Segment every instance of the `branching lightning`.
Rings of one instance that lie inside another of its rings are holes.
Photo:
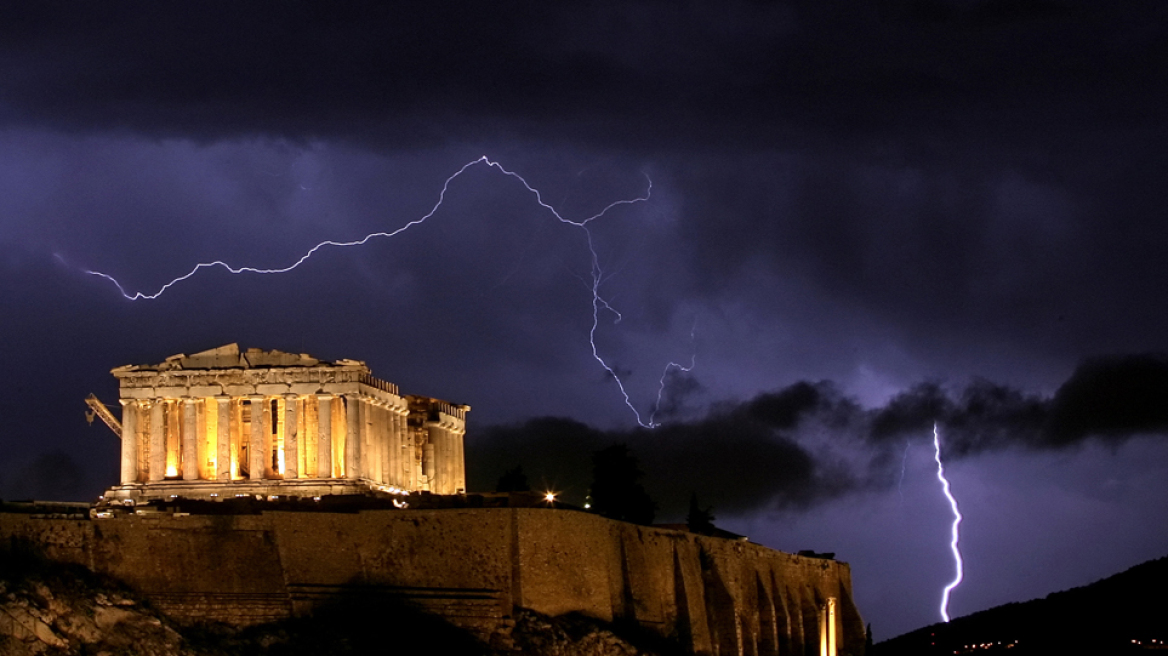
[[[963,564],[959,547],[959,527],[962,519],[957,502],[951,491],[949,481],[945,478],[941,457],[939,437],[937,424],[934,424],[933,433],[934,437],[935,459],[937,466],[937,476],[942,485],[943,491],[949,502],[955,518],[951,528],[952,536],[950,546],[954,557],[956,568],[956,578],[944,588],[940,608],[940,612],[944,622],[949,622],[948,605],[951,592],[960,584],[963,578]]]
[[[659,387],[654,408],[650,416],[647,427],[655,427],[659,425],[655,420],[656,415],[660,408],[668,374],[673,369],[686,373],[692,371],[696,364],[696,353],[691,355],[690,365],[686,366],[673,362],[668,363],[663,372],[659,381]],[[691,329],[690,335],[691,343],[694,341],[696,330],[696,320]]]
[[[539,206],[545,209],[558,221],[584,231],[591,256],[592,325],[588,333],[593,357],[616,382],[626,405],[633,413],[639,425],[648,428],[657,427],[654,418],[660,405],[667,375],[674,368],[688,373],[693,367],[693,359],[688,367],[674,362],[667,364],[661,378],[661,384],[654,407],[648,422],[644,421],[632,402],[623,382],[616,372],[601,355],[596,344],[596,335],[602,309],[615,315],[614,323],[619,323],[622,315],[601,296],[600,287],[605,278],[588,224],[602,217],[618,206],[631,205],[648,201],[652,193],[652,180],[646,176],[647,186],[644,195],[629,199],[614,201],[595,214],[579,221],[568,219],[544,200],[542,194],[528,183],[523,177],[484,155],[465,164],[444,181],[436,203],[426,214],[393,230],[373,232],[359,239],[348,241],[325,240],[312,247],[289,265],[275,268],[261,268],[249,266],[232,266],[221,260],[198,263],[188,272],[164,284],[154,293],[130,292],[111,274],[86,269],[87,274],[104,278],[115,285],[123,297],[132,301],[157,299],[175,285],[189,279],[204,269],[221,268],[232,274],[280,274],[292,271],[308,260],[318,251],[326,247],[353,247],[363,245],[374,239],[394,237],[428,220],[435,215],[443,204],[452,183],[470,168],[482,164],[518,181],[535,199]]]

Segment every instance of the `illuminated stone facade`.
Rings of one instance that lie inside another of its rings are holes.
[[[157,365],[127,365],[111,371],[119,379],[122,410],[121,484],[108,491],[106,501],[140,501],[175,497],[212,498],[228,496],[313,496],[375,492],[395,493],[423,491],[446,495],[465,493],[466,474],[462,447],[468,407],[426,397],[401,395],[396,385],[373,377],[364,362],[354,360],[322,361],[308,355],[250,349],[241,352],[236,343],[192,355],[174,355]]]

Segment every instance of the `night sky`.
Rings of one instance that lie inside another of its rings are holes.
[[[623,441],[640,457],[661,521],[679,520],[693,491],[727,528],[777,549],[831,551],[852,565],[856,603],[880,640],[938,620],[940,590],[952,577],[948,510],[936,477],[931,430],[938,423],[947,470],[962,506],[966,581],[952,595],[953,616],[1081,585],[1168,552],[1168,283],[1165,181],[1168,174],[1168,5],[1153,0],[1110,3],[1051,0],[818,0],[813,2],[393,3],[4,3],[0,18],[0,326],[7,377],[0,403],[0,497],[92,499],[117,478],[118,441],[100,424],[86,425],[83,400],[90,391],[114,405],[118,389],[109,369],[230,344],[363,360],[405,391],[473,405],[466,448],[471,489],[492,489],[501,471],[521,464],[533,482],[583,500],[591,451]],[[130,292],[152,293],[204,260],[264,268],[289,266],[320,240],[351,240],[418,221],[436,206],[448,177],[483,155],[525,178],[567,221],[583,221],[617,200],[650,199],[613,208],[583,228],[559,221],[517,180],[479,162],[452,180],[434,216],[394,237],[347,249],[324,248],[287,275],[235,275],[207,269],[153,300],[129,301],[91,269],[112,275]],[[592,243],[601,275],[595,344],[646,424],[656,408],[657,429],[641,429],[612,375],[593,357]]]

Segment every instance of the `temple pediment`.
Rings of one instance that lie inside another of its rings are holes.
[[[137,371],[160,371],[273,368],[335,366],[365,366],[363,361],[344,359],[334,362],[322,360],[305,353],[293,353],[276,350],[266,350],[255,348],[241,349],[237,343],[232,343],[189,355],[181,353],[167,357],[162,363],[148,364],[128,365],[114,369],[114,373]]]

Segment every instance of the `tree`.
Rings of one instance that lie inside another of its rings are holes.
[[[647,525],[652,523],[657,507],[639,482],[644,475],[636,458],[625,444],[616,444],[593,453],[593,480],[590,493],[592,511],[609,518]]]
[[[700,507],[696,493],[691,493],[691,497],[686,521],[688,529],[692,532],[705,535],[709,535],[713,533],[715,529],[713,522],[715,518],[711,507],[703,508]]]
[[[498,480],[496,487],[496,492],[527,492],[531,490],[527,478],[520,465],[505,472]]]

